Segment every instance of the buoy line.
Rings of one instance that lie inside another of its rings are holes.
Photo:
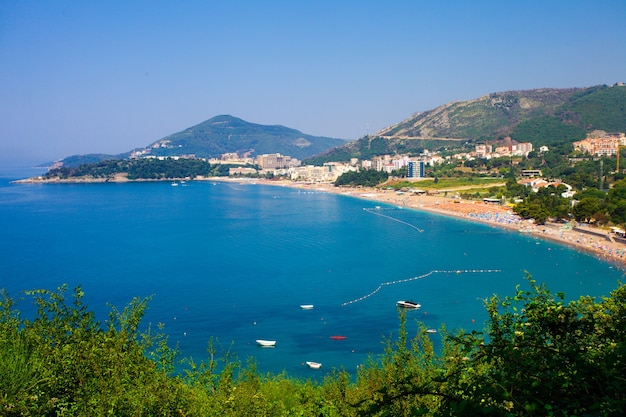
[[[364,208],[363,210],[369,213],[383,217],[400,223],[406,225],[415,229],[421,233],[425,231],[421,229],[412,224],[398,219],[391,216],[386,215],[379,212],[378,211],[382,209],[376,209]]]
[[[454,273],[458,274],[463,273],[492,273],[501,272],[501,270],[493,269],[469,269],[465,270],[433,270],[423,275],[418,276],[399,280],[383,282],[379,284],[375,290],[368,294],[353,300],[342,303],[341,306],[345,306],[359,302],[371,297],[381,290],[385,286],[387,286],[404,283],[421,279],[428,277],[432,274],[439,273]]]

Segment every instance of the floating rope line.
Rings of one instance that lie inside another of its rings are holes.
[[[387,286],[404,283],[421,279],[425,278],[435,273],[454,273],[458,274],[463,273],[492,273],[501,272],[501,270],[493,269],[481,269],[477,270],[475,269],[471,270],[433,270],[423,275],[394,281],[382,282],[375,290],[368,294],[353,300],[342,303],[341,306],[344,306],[362,301],[372,296],[378,292],[385,286]]]
[[[378,211],[382,210],[380,208],[372,209],[368,208],[364,208],[363,210],[371,214],[377,215],[386,218],[400,223],[406,225],[415,229],[421,233],[425,231],[421,229],[412,224],[398,219],[381,213]]]

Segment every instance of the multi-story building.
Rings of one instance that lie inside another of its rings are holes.
[[[408,165],[409,161],[409,157],[407,156],[401,156],[397,158],[394,158],[392,161],[393,167],[394,165],[394,170],[398,170]]]
[[[510,145],[499,146],[495,148],[495,153],[492,145],[489,145],[488,143],[476,145],[474,154],[476,158],[483,158],[487,159],[512,155],[515,156],[527,156],[533,149],[532,143],[528,142],[521,143],[514,143]]]
[[[617,133],[613,134],[607,134],[603,137],[589,137],[580,141],[572,143],[575,149],[596,156],[609,156],[616,155],[619,147],[626,144],[626,135],[623,133]]]
[[[256,157],[256,162],[258,166],[262,169],[281,169],[288,168],[292,166],[299,166],[299,161],[288,156],[284,156],[278,153],[275,154],[263,154]]]
[[[254,159],[250,157],[246,156],[241,156],[237,153],[226,153],[217,158],[213,158],[209,159],[209,163],[214,164],[245,165],[254,165]]]
[[[339,163],[334,163],[326,163],[322,166],[312,166],[314,165],[301,166],[289,168],[288,173],[289,177],[293,180],[303,180],[321,182],[333,182],[342,174],[349,171],[357,171],[357,167],[347,165]]]
[[[424,166],[424,162],[422,161],[409,161],[408,166],[407,178],[424,178],[425,174]]]
[[[495,153],[499,155],[500,156],[507,156],[511,154],[511,152],[512,146],[499,146],[495,148]]]
[[[259,173],[256,169],[247,167],[231,167],[233,168],[229,168],[229,176],[246,175],[255,175]]]
[[[533,147],[532,143],[528,142],[523,142],[521,143],[513,144],[511,148],[511,151],[513,155],[518,156],[528,156],[528,155],[531,151],[532,153]]]
[[[476,157],[479,158],[489,158],[492,152],[492,146],[488,144],[478,144],[480,145],[476,145],[475,149]]]

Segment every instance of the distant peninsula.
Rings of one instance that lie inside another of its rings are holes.
[[[66,167],[62,166],[50,169],[46,174],[39,176],[16,181],[16,183],[95,183],[141,181],[153,181],[191,179],[199,179],[209,177],[225,177],[229,175],[229,170],[234,166],[227,164],[212,164],[205,160],[193,158],[168,158],[149,158],[115,159],[102,161],[90,164],[83,164],[77,167]]]

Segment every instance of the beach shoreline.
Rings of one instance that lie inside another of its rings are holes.
[[[538,239],[548,240],[571,247],[578,251],[588,253],[622,270],[626,270],[626,245],[613,239],[608,231],[593,226],[572,228],[570,224],[548,222],[543,225],[536,225],[531,221],[522,219],[514,213],[511,208],[483,202],[437,195],[420,195],[409,193],[399,193],[394,190],[390,190],[367,187],[354,188],[336,187],[331,184],[317,184],[280,180],[256,180],[255,183],[267,185],[304,189],[311,191],[332,193],[410,209],[421,210],[442,215],[485,224],[495,227],[526,234]]]

